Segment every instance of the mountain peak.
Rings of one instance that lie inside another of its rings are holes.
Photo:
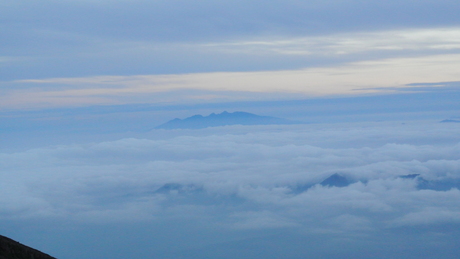
[[[154,128],[157,129],[200,129],[210,127],[214,127],[232,125],[263,125],[286,124],[297,124],[300,122],[297,122],[285,119],[267,116],[262,116],[246,112],[238,111],[231,113],[224,111],[220,114],[212,113],[208,116],[196,115],[183,119],[176,118]]]

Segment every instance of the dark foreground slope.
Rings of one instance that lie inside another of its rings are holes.
[[[297,122],[285,119],[267,116],[261,116],[245,112],[237,112],[229,113],[225,111],[219,114],[212,113],[208,116],[196,115],[183,119],[174,119],[156,127],[156,129],[198,129],[210,127],[214,127],[232,125],[264,125],[287,124],[297,124],[300,122]]]
[[[57,259],[53,257],[37,250],[24,245],[18,242],[8,238],[0,235],[0,259]]]

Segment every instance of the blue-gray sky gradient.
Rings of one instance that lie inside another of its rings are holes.
[[[460,211],[460,122],[460,1],[371,1],[349,0],[307,1],[242,1],[42,0],[0,1],[0,233],[62,259],[187,258],[458,258]],[[302,121],[302,125],[248,126],[239,125],[193,130],[153,130],[157,126],[171,119],[225,112],[241,111]],[[336,173],[346,177],[350,184],[344,187],[320,185],[322,181]]]

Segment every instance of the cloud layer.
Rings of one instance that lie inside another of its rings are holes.
[[[20,109],[81,106],[104,104],[159,103],[187,103],[271,99],[290,99],[302,97],[353,95],[386,92],[400,88],[411,87],[415,89],[428,83],[455,81],[459,80],[460,55],[441,55],[413,58],[402,58],[350,63],[341,66],[309,68],[298,70],[251,72],[236,72],[202,73],[174,75],[107,76],[102,76],[79,78],[62,78],[19,80],[11,83],[4,83],[3,96],[0,108],[7,109]]]
[[[180,1],[43,1],[38,4],[33,1],[10,2],[1,0],[1,38],[9,39],[0,43],[0,77],[2,81],[20,79],[66,77],[82,77],[104,75],[173,74],[238,71],[288,70],[375,59],[454,53],[458,52],[458,3],[454,1],[385,1],[315,1],[303,2],[294,0],[273,2],[268,5],[262,1],[201,1],[192,3]]]
[[[53,218],[81,222],[140,222],[183,217],[209,218],[210,222],[226,228],[247,229],[299,227],[312,231],[367,231],[405,226],[460,222],[460,192],[457,187],[440,190],[418,188],[418,181],[458,181],[460,177],[460,146],[457,134],[458,124],[423,125],[424,130],[420,130],[421,125],[388,125],[318,129],[312,126],[285,126],[281,132],[272,128],[241,134],[230,134],[232,127],[224,127],[227,134],[196,136],[180,136],[168,140],[124,139],[116,141],[35,149],[17,153],[3,153],[0,158],[2,162],[1,215],[3,219],[21,219]],[[319,185],[323,180],[337,173],[351,180],[351,185],[343,187]],[[418,174],[417,178],[404,176]]]

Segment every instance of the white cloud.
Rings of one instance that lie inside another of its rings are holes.
[[[125,222],[136,221],[149,221],[186,215],[207,219],[211,223],[245,229],[276,228],[295,226],[317,231],[350,231],[354,228],[358,231],[415,224],[413,218],[424,218],[423,224],[434,222],[456,222],[456,214],[460,207],[460,192],[456,189],[446,191],[422,190],[417,188],[417,179],[402,179],[403,175],[417,174],[429,181],[460,178],[459,144],[439,142],[438,134],[442,133],[447,138],[455,140],[458,134],[458,126],[450,124],[419,124],[411,125],[373,124],[366,127],[320,128],[314,125],[284,126],[282,131],[268,127],[253,127],[259,131],[243,134],[239,131],[242,126],[216,128],[211,135],[194,136],[181,136],[164,140],[136,139],[123,139],[116,141],[44,148],[15,153],[0,154],[2,185],[0,202],[3,206],[0,216],[4,218],[16,218],[57,217],[72,220],[96,222],[105,221]],[[356,182],[346,187],[328,187],[316,185],[334,173],[343,174]],[[439,209],[446,212],[446,217],[422,217],[420,213]],[[371,136],[381,135],[380,143],[375,143]],[[423,139],[423,143],[411,144],[412,139]],[[318,139],[324,139],[323,146],[317,144]],[[350,143],[337,141],[352,138]],[[231,134],[232,128],[239,134]],[[428,128],[432,134],[425,134]]]
[[[279,54],[289,55],[325,56],[346,55],[364,53],[372,51],[418,51],[429,52],[435,50],[460,50],[460,29],[456,27],[444,28],[415,29],[363,32],[344,33],[316,36],[276,39],[267,40],[263,39],[251,41],[240,41],[225,43],[212,43],[203,45],[216,51],[224,51],[234,53],[245,53],[255,55]]]

